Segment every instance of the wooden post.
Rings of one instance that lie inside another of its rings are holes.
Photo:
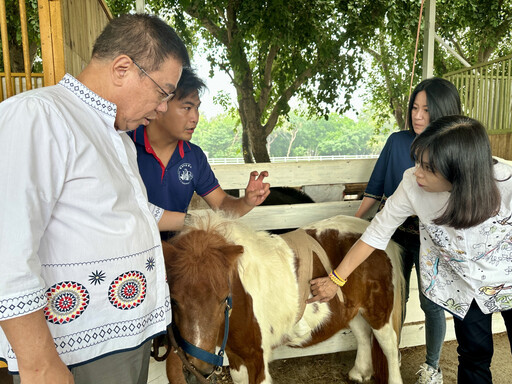
[[[0,0],[0,30],[1,40],[3,52],[3,57],[5,77],[6,83],[6,98],[10,97],[14,94],[12,85],[11,76],[10,59],[8,39],[5,0]],[[0,81],[0,88],[2,85]]]
[[[62,21],[62,0],[50,0],[51,32],[52,30],[52,47],[54,59],[54,66],[55,84],[59,82],[64,76],[66,72],[65,64],[64,45],[64,37]]]
[[[38,0],[42,58],[43,64],[44,82],[45,86],[54,85],[64,76],[65,72],[64,48],[63,39],[62,16],[62,8],[61,0]]]
[[[20,16],[22,39],[23,54],[26,85],[25,84],[26,90],[32,89],[32,83],[31,76],[32,68],[30,60],[29,46],[28,37],[27,24],[26,5],[25,0],[19,0]],[[21,87],[20,90],[24,90]]]
[[[434,43],[435,29],[435,20],[436,0],[426,0],[425,3],[424,34],[423,35],[424,39],[423,44],[423,56],[422,79],[429,78],[433,76]]]

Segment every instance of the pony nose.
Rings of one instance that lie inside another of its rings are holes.
[[[210,378],[210,382],[214,383],[215,381],[214,376],[211,376],[214,371],[213,367],[210,365],[202,363],[204,364],[202,365],[210,366],[209,370],[205,371],[204,371],[197,366],[199,360],[194,359],[190,359],[190,361],[193,365],[198,373],[200,373],[206,380],[209,376]],[[187,384],[203,384],[197,377],[195,374],[185,369],[183,371],[185,380]]]
[[[206,362],[191,356],[189,355],[187,356],[189,361],[196,369],[200,374],[206,377],[213,373],[215,368],[212,364]]]

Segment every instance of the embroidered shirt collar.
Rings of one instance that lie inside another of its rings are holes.
[[[59,84],[67,89],[77,96],[81,100],[88,105],[102,113],[114,118],[116,117],[117,109],[115,104],[101,97],[92,91],[79,81],[70,74],[66,74],[59,83]]]

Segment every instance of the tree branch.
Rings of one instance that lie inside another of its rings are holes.
[[[377,60],[380,61],[382,60],[382,58],[381,54],[380,54],[374,50],[370,48],[364,48],[362,49],[366,51],[370,54]]]
[[[510,15],[508,15],[499,26],[494,29],[493,34],[493,40],[497,41],[501,40],[501,37],[509,31],[511,24],[512,20]],[[487,62],[489,58],[493,52],[496,48],[495,46],[488,46],[490,45],[485,46],[486,38],[481,43],[478,52],[478,62]],[[490,44],[493,45],[495,44]]]
[[[217,12],[219,16],[224,22],[224,24],[226,24],[226,20],[227,21],[225,16],[224,11],[222,8],[218,7],[216,7]]]
[[[222,70],[227,74],[230,79],[233,85],[234,83],[234,79],[231,74],[227,65],[221,63],[217,63],[217,64],[221,70]]]
[[[258,107],[261,115],[263,112],[266,105],[267,105],[272,87],[271,88],[272,80],[272,69],[273,63],[277,54],[279,50],[279,46],[273,45],[270,49],[266,59],[264,70],[264,74],[263,83],[261,90],[260,99],[258,103]]]
[[[282,94],[274,105],[266,124],[264,126],[264,130],[266,135],[270,134],[272,130],[277,122],[280,115],[281,110],[280,106],[288,102],[296,91],[310,78],[317,72],[312,69],[318,67],[314,64],[300,74],[296,79]]]
[[[199,20],[202,24],[210,33],[213,36],[220,42],[226,46],[228,46],[227,34],[225,35],[223,29],[219,27],[210,19],[206,17],[202,17],[199,13],[197,7],[194,4],[184,10],[190,16],[194,18]]]
[[[460,56],[466,61],[467,61],[468,63],[472,61],[465,55],[463,50],[459,43],[453,38],[449,38],[449,41],[454,45],[455,49]]]

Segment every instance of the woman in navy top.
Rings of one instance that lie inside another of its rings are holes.
[[[410,156],[410,147],[415,137],[419,134],[433,121],[443,116],[461,114],[461,105],[458,91],[452,83],[444,79],[438,78],[431,78],[423,81],[414,89],[410,99],[407,118],[408,130],[396,132],[390,135],[383,149],[375,166],[366,189],[360,207],[354,216],[363,217],[376,203],[380,203],[379,210],[383,207],[388,197],[392,195],[402,180],[403,174],[405,170],[415,165]],[[426,353],[426,362],[420,366],[418,383],[443,383],[442,373],[439,367],[440,354],[446,331],[445,315],[443,309],[425,297],[420,290],[420,305],[425,314]],[[420,244],[418,222],[417,217],[409,217],[396,231],[392,238],[403,247],[402,259],[403,263],[403,272],[406,283],[406,302],[409,294],[409,284],[412,268],[415,263],[417,275],[419,272],[419,250]],[[405,309],[401,320],[405,320]]]

